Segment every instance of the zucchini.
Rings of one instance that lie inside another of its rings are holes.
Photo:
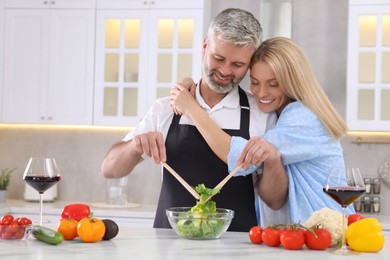
[[[37,225],[34,225],[32,231],[32,235],[37,239],[41,241],[45,242],[49,244],[56,245],[60,244],[64,239],[62,234],[52,229]]]

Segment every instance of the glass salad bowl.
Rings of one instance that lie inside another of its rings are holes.
[[[166,210],[166,214],[168,218],[170,224],[172,228],[176,233],[178,235],[183,238],[197,240],[204,240],[217,239],[221,237],[226,231],[230,225],[232,220],[234,216],[234,211],[229,209],[216,208],[216,212],[208,213],[190,212],[191,207],[174,207]]]

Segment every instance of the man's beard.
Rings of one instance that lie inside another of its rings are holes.
[[[225,86],[218,85],[213,79],[213,74],[216,72],[209,72],[208,68],[205,62],[203,60],[202,67],[203,77],[210,89],[217,93],[224,94],[228,93],[234,89],[235,87],[239,85],[243,78],[237,79],[232,78],[234,79],[227,85]]]

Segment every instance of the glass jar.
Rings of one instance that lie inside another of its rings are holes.
[[[370,213],[371,211],[371,201],[370,196],[364,196],[363,198],[362,196],[363,212],[366,213]]]
[[[364,178],[364,182],[365,186],[366,194],[371,194],[371,186],[372,188],[371,182],[371,178]]]
[[[372,184],[373,188],[373,194],[380,194],[381,186],[381,179],[379,178],[373,178]]]
[[[356,200],[353,204],[355,211],[358,213],[362,212],[362,204],[363,204],[361,199],[357,199],[359,200]]]
[[[372,212],[375,213],[380,213],[380,197],[378,196],[373,196],[372,199],[371,203],[372,205]]]

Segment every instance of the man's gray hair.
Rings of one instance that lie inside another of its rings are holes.
[[[231,43],[241,46],[248,46],[252,45],[256,49],[261,45],[263,35],[262,28],[259,21],[254,17],[252,13],[241,9],[233,8],[229,8],[224,10],[213,18],[210,25],[208,32],[208,37],[216,36],[220,40]]]

